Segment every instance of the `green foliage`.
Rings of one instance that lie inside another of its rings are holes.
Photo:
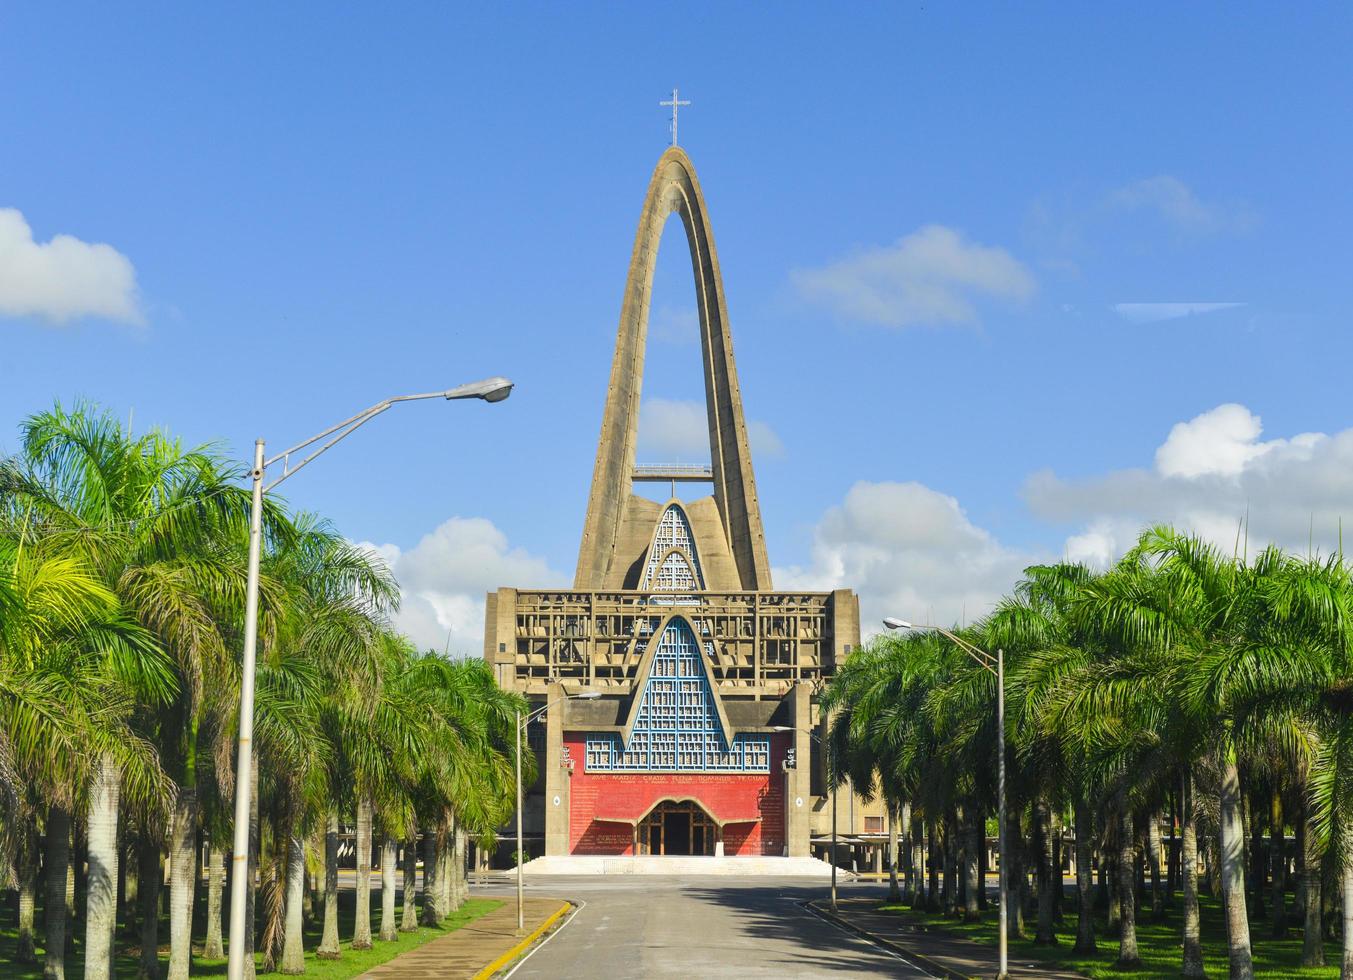
[[[1353,861],[1353,577],[1342,557],[1296,557],[1271,547],[1252,557],[1229,555],[1201,539],[1164,526],[1149,528],[1118,564],[1100,573],[1074,563],[1030,567],[1016,589],[983,620],[955,634],[982,651],[1003,651],[1006,674],[1006,744],[1009,808],[1016,821],[1038,813],[1076,811],[1091,845],[1111,852],[1124,809],[1142,826],[1181,806],[1180,786],[1197,787],[1200,840],[1218,832],[1219,775],[1236,765],[1255,813],[1267,814],[1274,794],[1291,802],[1285,834],[1309,828],[1317,856],[1332,845],[1344,867]],[[954,814],[966,808],[985,814],[995,810],[995,686],[993,674],[937,631],[880,635],[838,670],[822,701],[833,713],[828,746],[832,766],[868,795],[879,789],[895,813],[908,802],[919,817],[947,834],[957,829]],[[1013,843],[1015,859],[1044,862],[1034,826],[1031,838]]]
[[[0,462],[0,869],[11,870],[50,806],[60,804],[83,821],[95,762],[111,763],[120,782],[123,825],[129,841],[165,842],[175,801],[189,799],[209,843],[222,848],[232,839],[234,764],[245,610],[250,497],[241,467],[228,464],[215,446],[186,447],[160,430],[136,436],[93,405],[56,406],[25,421],[20,452]],[[269,496],[264,507],[254,739],[258,776],[261,955],[268,968],[282,951],[289,841],[313,842],[334,816],[351,826],[359,801],[372,805],[378,833],[403,840],[423,829],[444,841],[454,828],[488,844],[513,808],[514,720],[525,700],[498,688],[487,665],[420,653],[391,629],[399,588],[384,563],[314,515],[292,513]],[[533,779],[534,755],[524,754],[526,776]]]

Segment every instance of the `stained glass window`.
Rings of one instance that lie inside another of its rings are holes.
[[[683,771],[770,772],[769,736],[740,733],[729,742],[722,728],[694,633],[684,620],[672,621],[662,633],[640,701],[630,740],[625,745],[619,735],[609,733],[588,735],[586,742],[586,767],[588,771]]]
[[[704,585],[693,534],[683,509],[675,503],[668,506],[660,519],[648,557],[642,588],[662,592],[688,592],[702,590]]]

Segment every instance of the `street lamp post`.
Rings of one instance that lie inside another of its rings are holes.
[[[998,780],[998,896],[999,970],[996,980],[1005,980],[1008,976],[1008,936],[1006,826],[1006,770],[1004,664],[1003,649],[998,647],[995,657],[959,637],[950,631],[938,626],[913,624],[907,621],[890,617],[882,621],[888,629],[911,629],[934,630],[949,639],[983,668],[995,674],[997,681],[997,746]]]
[[[523,789],[521,763],[522,749],[522,733],[531,721],[543,713],[551,706],[566,700],[593,700],[601,697],[601,691],[588,691],[573,695],[567,695],[549,702],[529,714],[524,719],[519,709],[516,714],[515,751],[516,773],[516,884],[517,935],[524,933],[523,882]]]
[[[837,910],[837,793],[835,774],[829,754],[827,760],[832,809],[831,838],[831,862],[830,904],[833,911]],[[778,732],[802,732],[818,742],[826,750],[819,735],[815,732],[790,726],[772,726],[772,730]]]
[[[228,980],[244,980],[247,894],[251,885],[249,869],[253,727],[263,496],[368,421],[400,402],[440,398],[451,400],[475,398],[494,403],[508,398],[514,384],[506,379],[496,377],[442,391],[389,398],[266,460],[264,439],[257,439],[250,473],[252,488],[246,598],[244,646],[242,660],[236,782],[228,970]],[[280,461],[283,473],[266,487],[263,482],[267,468]],[[328,440],[292,466],[290,457],[322,440]]]

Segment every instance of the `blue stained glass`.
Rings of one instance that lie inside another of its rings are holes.
[[[660,639],[641,698],[628,745],[618,735],[608,733],[590,734],[586,740],[586,770],[591,771],[697,771],[769,773],[769,736],[739,734],[730,743],[722,729],[711,689],[702,664],[700,648],[690,626],[680,619],[670,622]]]

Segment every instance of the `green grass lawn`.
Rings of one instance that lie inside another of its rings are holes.
[[[1035,946],[1032,941],[1034,921],[1026,919],[1027,940],[1011,939],[1010,956],[1013,962],[1044,964],[1078,972],[1090,977],[1179,977],[1182,963],[1182,896],[1176,896],[1176,903],[1162,922],[1151,921],[1149,909],[1137,917],[1139,951],[1144,967],[1134,971],[1114,969],[1118,948],[1117,937],[1107,935],[1103,912],[1096,914],[1097,955],[1088,957],[1073,953],[1076,923],[1075,897],[1066,900],[1063,923],[1056,930],[1058,943],[1055,947]],[[1338,978],[1340,955],[1338,944],[1326,943],[1326,962],[1334,966],[1307,968],[1299,967],[1302,941],[1301,929],[1289,929],[1289,937],[1281,940],[1270,939],[1268,921],[1252,920],[1250,926],[1256,975],[1275,980],[1290,978]],[[1200,897],[1201,933],[1205,965],[1209,977],[1225,977],[1228,973],[1224,922],[1219,902],[1206,895]],[[880,909],[911,917],[929,927],[996,947],[998,937],[995,907],[985,913],[982,922],[966,924],[941,915],[913,912],[908,906],[884,905]]]
[[[326,980],[346,980],[415,947],[453,931],[500,906],[501,900],[472,898],[437,927],[420,927],[416,932],[402,933],[394,943],[375,941],[372,949],[357,951],[348,948],[355,917],[354,891],[340,892],[339,918],[342,952],[338,960],[318,960],[313,951],[319,944],[323,924],[317,921],[307,926],[305,934],[306,958],[306,976]],[[14,958],[17,942],[17,903],[12,891],[0,910],[0,978],[18,978],[38,980],[42,977],[42,907],[38,909],[38,964],[15,964]],[[117,977],[135,979],[139,961],[138,939],[127,935],[119,928],[117,939]],[[66,974],[69,979],[83,976],[83,942],[84,924],[82,919],[76,922],[76,941],[66,958]],[[209,960],[194,954],[192,972],[196,976],[225,976],[226,960]],[[168,914],[161,916],[159,928],[161,975],[168,971]],[[197,950],[206,932],[202,919],[206,896],[200,893],[195,905]],[[372,894],[373,940],[379,924],[379,896]]]

